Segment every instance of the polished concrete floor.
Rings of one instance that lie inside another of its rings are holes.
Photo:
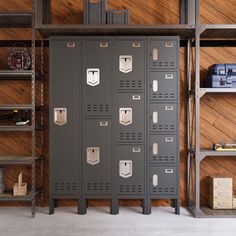
[[[130,207],[120,208],[120,214],[116,215],[110,215],[108,212],[108,208],[94,208],[90,207],[87,214],[83,216],[77,215],[75,213],[75,208],[57,208],[54,215],[48,215],[48,208],[37,208],[36,218],[30,218],[29,208],[18,208],[2,207],[0,210],[0,236],[54,236],[85,236],[96,236],[100,235],[105,236],[137,236],[141,235],[150,236],[154,235],[157,236],[169,236],[173,235],[178,236],[236,236],[236,219],[196,219],[190,216],[187,210],[182,207],[180,216],[173,214],[173,210],[170,208],[153,208],[151,215],[142,215],[139,208],[134,208]]]

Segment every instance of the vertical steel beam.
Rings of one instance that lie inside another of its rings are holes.
[[[51,22],[51,0],[43,0],[43,24],[50,24]]]
[[[35,21],[36,27],[39,27],[43,25],[44,24],[50,24],[51,22],[51,0],[34,0],[35,2],[35,13],[36,11],[35,17]]]
[[[197,0],[180,0],[180,24],[189,24],[194,25],[195,23],[195,1]]]

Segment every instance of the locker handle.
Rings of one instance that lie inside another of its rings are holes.
[[[124,178],[128,178],[132,176],[132,161],[130,160],[121,160],[119,164],[119,172],[120,176]]]
[[[166,42],[165,45],[166,48],[172,48],[174,46],[173,42]]]
[[[132,98],[134,100],[140,100],[141,98],[141,96],[139,95],[133,95]]]
[[[173,79],[174,77],[174,75],[172,74],[166,74],[165,77],[165,79]]]
[[[152,178],[153,186],[156,187],[158,186],[158,175],[156,174],[154,175],[153,176],[153,180]]]
[[[152,116],[153,122],[154,124],[158,123],[158,112],[156,111],[153,112],[153,118]]]
[[[107,48],[108,47],[108,43],[100,43],[100,47],[103,48]]]
[[[158,49],[154,48],[152,52],[152,55],[153,61],[157,61],[159,56]]]
[[[139,148],[133,148],[133,152],[137,152],[136,153],[141,151],[141,149]]]
[[[169,174],[173,174],[174,170],[172,169],[165,169],[165,173]]]
[[[68,42],[67,45],[68,48],[75,48],[75,43],[71,42]]]
[[[152,89],[153,87],[153,92],[157,92],[158,90],[158,81],[157,80],[153,80]]]
[[[154,156],[158,155],[158,143],[153,143],[152,147],[153,155],[156,155]]]
[[[67,108],[54,108],[54,123],[57,125],[61,126],[67,123]]]
[[[140,48],[141,44],[139,43],[133,43],[133,48]]]
[[[173,109],[173,106],[165,106],[165,110],[168,111],[173,111],[174,107]]]
[[[165,140],[167,142],[173,142],[173,137],[166,137]]]
[[[108,126],[108,122],[106,121],[101,121],[100,124],[100,126]]]

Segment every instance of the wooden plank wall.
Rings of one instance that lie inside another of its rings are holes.
[[[231,95],[224,96],[212,95],[208,95],[202,99],[201,126],[201,147],[206,148],[210,148],[212,143],[223,142],[235,142],[236,132],[236,98]],[[179,8],[178,0],[118,0],[108,0],[109,9],[129,9],[132,24],[178,24]],[[236,7],[235,0],[201,0],[201,23],[214,24],[219,24],[236,23]],[[212,157],[203,161],[202,165],[201,188],[202,192],[201,197],[202,204],[207,204],[208,198],[208,181],[207,176],[212,175],[217,175],[230,176],[234,178],[234,188],[236,192],[236,159],[227,157],[217,158]],[[181,158],[181,201],[182,205],[186,205],[186,103],[186,52],[184,48],[181,48],[181,124],[180,130]],[[82,0],[52,0],[53,23],[82,23]],[[0,81],[0,104],[9,103],[26,103],[30,102],[30,87],[28,82],[20,82]],[[201,52],[201,82],[206,78],[208,66],[215,63],[236,63],[236,48],[203,48]],[[26,134],[0,133],[0,155],[4,155],[15,154],[22,155],[30,153],[30,135]],[[45,63],[46,76],[45,87],[45,104],[46,108],[45,117],[45,155],[46,159],[45,164],[45,178],[44,182],[45,198],[44,204],[48,206],[48,97],[48,58]],[[16,179],[19,171],[23,171],[25,181],[30,183],[30,169],[21,167],[7,167],[5,170],[5,182],[7,187],[11,188]],[[30,10],[31,6],[31,0],[16,0],[12,1],[0,0],[0,10]],[[0,29],[0,39],[30,39],[30,30],[14,29]],[[1,49],[0,54],[0,69],[7,69],[7,56],[9,48]],[[107,205],[107,201],[91,201],[89,205]],[[140,203],[136,201],[122,201],[121,205],[136,205]],[[74,201],[61,201],[60,204],[66,206],[75,205]],[[167,205],[168,201],[155,201],[153,205]],[[21,203],[16,203],[14,205],[25,205]],[[38,153],[41,148],[37,145]],[[5,204],[1,203],[1,205],[13,205],[13,204]],[[37,181],[39,184],[39,176],[37,176]],[[36,100],[39,101],[39,95]],[[36,170],[39,171],[39,165]]]

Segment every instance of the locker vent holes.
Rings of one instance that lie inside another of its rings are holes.
[[[110,185],[109,183],[93,182],[94,183],[89,182],[88,184],[87,182],[87,191],[92,193],[93,192],[109,191],[110,191]]]
[[[100,84],[100,69],[96,68],[88,68],[87,71],[87,84],[91,86],[96,86]]]
[[[121,185],[120,184],[119,189],[120,194],[139,194],[143,192],[143,186],[141,185]]]
[[[152,193],[167,194],[175,194],[176,192],[176,188],[172,187],[163,187],[163,188],[161,187],[157,188],[159,187],[154,187],[153,185],[152,189]]]
[[[120,176],[124,178],[128,178],[132,176],[132,161],[130,160],[121,160],[119,163],[119,170]]]
[[[132,124],[132,108],[120,108],[119,111],[119,120],[120,124],[127,126],[128,125]]]
[[[100,148],[98,147],[88,147],[87,150],[87,163],[91,165],[95,165],[99,163],[100,161]]]
[[[132,71],[133,65],[132,66],[133,62],[132,57],[131,55],[122,55],[120,56],[119,57],[119,70],[124,73],[128,73]]]
[[[54,183],[54,188],[55,192],[60,192],[58,193],[63,192],[66,191],[64,192],[71,191],[77,191],[77,184],[75,183],[67,183],[61,182],[59,183]]]
[[[152,97],[155,99],[174,99],[172,100],[176,99],[176,97],[175,93],[162,93],[158,92],[158,93],[153,92]]]
[[[90,113],[96,113],[100,112],[98,113],[102,112],[106,113],[110,112],[110,105],[108,104],[88,104],[87,107],[87,112]]]
[[[141,80],[120,80],[119,85],[119,89],[143,89],[143,81]]]
[[[152,158],[152,162],[167,163],[175,163],[176,161],[176,160],[175,156],[157,155],[159,156],[157,156],[153,155]]]
[[[122,142],[142,142],[143,140],[143,133],[134,133],[123,132],[119,133],[119,141]]]

